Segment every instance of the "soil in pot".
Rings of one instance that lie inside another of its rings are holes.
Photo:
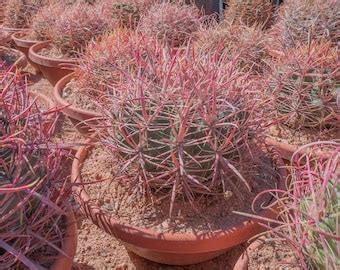
[[[238,188],[239,195],[242,196],[242,201],[230,193],[221,195],[207,196],[198,198],[193,203],[194,209],[188,201],[178,199],[177,203],[174,208],[172,220],[169,219],[169,200],[161,200],[164,196],[164,194],[155,195],[153,203],[146,199],[136,184],[129,179],[111,181],[117,170],[117,161],[113,160],[112,154],[100,147],[92,150],[83,165],[81,174],[84,183],[92,183],[89,185],[85,185],[85,189],[91,199],[103,209],[114,216],[119,218],[122,223],[128,224],[161,232],[196,233],[204,232],[212,230],[226,229],[236,225],[246,220],[243,216],[231,213],[233,211],[252,212],[251,205],[254,198],[259,192],[274,187],[277,181],[277,177],[273,174],[271,158],[262,160],[264,164],[254,169],[253,176],[258,179],[251,181],[252,193],[248,193],[245,186],[240,184]],[[260,204],[268,202],[272,197],[268,194],[258,201],[255,209],[260,210]]]
[[[72,79],[65,87],[63,90],[62,94],[62,98],[66,100],[68,102],[67,103],[71,104],[75,107],[95,112],[101,112],[95,100],[84,93],[77,83],[75,79]]]
[[[248,270],[274,269],[300,270],[302,270],[302,268],[292,249],[287,242],[282,239],[277,239],[261,238],[264,242],[258,248],[248,253]]]
[[[317,141],[330,140],[340,139],[340,128],[336,128],[336,127],[328,129],[324,129],[320,130],[321,131],[306,128],[304,129],[295,130],[286,126],[280,125],[276,125],[269,128],[268,135],[278,141],[287,144],[298,146],[304,145],[313,142]]]
[[[60,51],[56,46],[51,43],[47,47],[42,49],[37,52],[39,55],[55,59],[64,59],[75,58],[75,56],[74,52],[71,52],[66,54]]]

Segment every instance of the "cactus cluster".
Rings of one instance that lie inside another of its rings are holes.
[[[166,1],[163,3],[157,3],[151,7],[149,11],[142,18],[137,30],[150,36],[155,37],[164,43],[175,47],[179,47],[188,43],[191,38],[191,35],[199,29],[201,20],[198,8],[192,5],[183,4],[181,1],[177,2],[170,2]]]
[[[267,28],[271,25],[273,17],[273,6],[271,0],[229,0],[229,6],[225,14],[225,18],[228,22],[233,24],[237,24],[241,23],[250,26],[255,26],[260,27]]]
[[[337,99],[339,88],[339,74],[337,50],[332,48],[328,43],[318,44],[314,41],[313,43],[288,52],[285,57],[278,61],[274,61],[271,65],[270,75],[268,75],[268,86],[265,95],[271,99],[272,112],[271,110],[271,117],[274,121],[295,129],[312,128],[319,130],[324,128],[335,127],[339,127],[339,108],[337,105]]]

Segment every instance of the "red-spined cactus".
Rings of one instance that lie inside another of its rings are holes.
[[[272,62],[270,74],[268,76],[268,85],[265,93],[271,102],[271,106],[270,119],[277,123],[293,128],[297,130],[305,128],[309,128],[318,130],[332,127],[339,128],[339,108],[336,102],[339,89],[339,71],[337,51],[328,44],[322,44],[312,43],[312,44],[288,51],[286,55],[279,60]]]
[[[273,5],[271,0],[230,0],[228,3],[228,7],[225,14],[225,19],[230,23],[235,24],[233,23],[240,24],[238,23],[244,24],[250,26],[255,26],[260,27],[267,28],[271,25],[273,17],[273,11],[274,13]]]
[[[134,58],[137,64],[137,73],[133,76],[124,73],[120,81],[115,84],[115,91],[104,100],[98,101],[107,117],[106,122],[102,125],[111,127],[100,131],[101,142],[108,147],[121,163],[120,170],[116,175],[128,178],[150,195],[156,190],[164,191],[169,201],[171,216],[176,198],[181,197],[194,201],[196,195],[236,192],[235,187],[241,184],[246,189],[251,189],[251,183],[242,173],[243,166],[248,166],[244,153],[250,140],[258,130],[256,125],[260,125],[260,120],[255,124],[253,120],[255,107],[254,103],[252,82],[248,80],[248,74],[244,74],[237,70],[232,62],[222,61],[210,54],[196,56],[189,51],[163,48],[158,54],[151,48],[142,51],[136,50]]]
[[[11,0],[7,1],[5,7],[4,24],[6,27],[15,28],[30,28],[32,16],[37,13],[39,9],[43,6],[47,4],[48,0]]]
[[[276,49],[280,49],[284,50],[290,48],[298,46],[301,44],[308,44],[311,40],[324,41],[322,42],[329,41],[335,46],[339,45],[340,37],[339,33],[340,21],[340,6],[337,0],[304,0],[294,1],[290,0],[285,2],[278,14],[278,21],[274,28],[273,42]]]
[[[139,31],[156,38],[168,45],[179,47],[186,44],[191,38],[192,33],[193,33],[199,29],[201,19],[198,8],[193,5],[188,5],[184,4],[180,1],[177,3],[167,2],[166,2],[153,5],[141,20],[138,29]]]
[[[193,44],[198,53],[206,53],[211,52],[223,55],[224,54],[228,54],[230,60],[237,56],[237,66],[242,69],[256,73],[262,72],[263,67],[265,64],[265,60],[267,56],[266,47],[267,42],[266,37],[262,30],[255,27],[250,27],[242,24],[234,25],[224,22],[223,24],[201,29],[196,35],[197,37]]]
[[[54,26],[50,28],[50,33],[48,33],[53,43],[60,52],[65,55],[74,56],[86,47],[87,43],[109,30],[109,25],[108,20],[104,15],[103,9],[101,5],[92,6],[88,4],[80,3],[76,3],[76,4],[69,6],[60,16],[55,22]]]
[[[36,40],[43,40],[41,41],[47,40],[51,38],[50,34],[51,32],[50,28],[51,29],[64,11],[65,9],[65,3],[52,3],[49,5],[47,5],[40,9],[37,13],[32,19],[32,38]]]
[[[157,2],[157,0],[105,0],[104,5],[105,9],[108,14],[106,15],[111,18],[114,27],[120,27],[129,28],[133,29],[136,28],[141,18],[144,14],[153,4]]]
[[[160,52],[162,46],[157,40],[150,38],[144,36],[126,29],[121,28],[115,30],[113,33],[103,36],[100,41],[94,41],[89,44],[85,52],[80,60],[79,64],[75,70],[75,80],[77,85],[81,90],[83,94],[95,99],[96,99],[111,93],[115,89],[115,84],[120,82],[123,73],[129,74],[133,76],[137,74],[136,52],[141,53],[140,57],[143,57],[143,51],[149,50],[151,47],[155,54]]]
[[[63,173],[65,154],[54,145],[49,143],[49,135],[46,131],[46,121],[52,125],[47,119],[48,112],[40,111],[34,99],[30,98],[27,90],[27,86],[23,79],[14,74],[5,72],[0,62],[0,214],[0,269],[21,269],[25,268],[34,269],[49,268],[58,254],[64,240],[66,227],[65,222],[67,199],[66,179]]]

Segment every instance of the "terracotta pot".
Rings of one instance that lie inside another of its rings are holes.
[[[250,258],[250,254],[261,247],[266,241],[266,239],[263,235],[262,237],[260,237],[250,244],[245,251],[238,259],[235,265],[234,266],[233,270],[248,270],[248,267]]]
[[[82,186],[81,169],[83,163],[87,156],[88,152],[92,146],[81,147],[77,153],[72,165],[71,181],[75,183],[73,191],[83,213],[95,224],[106,232],[114,236],[123,242],[126,248],[140,256],[159,263],[174,265],[185,265],[198,263],[209,260],[222,254],[227,250],[246,241],[250,238],[264,230],[255,219],[250,219],[239,224],[235,227],[231,227],[224,230],[211,231],[198,234],[190,233],[186,234],[174,233],[164,233],[153,230],[133,226],[128,224],[124,224],[101,208],[92,201]],[[259,212],[258,214],[264,217],[275,219],[277,215],[276,209],[267,209]],[[285,188],[286,171],[281,167],[280,172],[282,177],[278,188]]]
[[[38,52],[45,48],[47,48],[52,41],[45,41],[36,44],[32,46],[29,50],[29,57],[32,62],[38,65],[40,70],[45,78],[54,86],[57,82],[65,76],[73,72],[73,68],[77,63],[77,59],[56,59],[40,55]]]
[[[299,146],[295,145],[287,144],[289,143],[279,142],[281,141],[274,139],[276,138],[271,138],[267,137],[266,139],[266,143],[269,145],[274,147],[282,159],[290,161],[292,156],[294,152],[298,150]]]
[[[70,119],[72,123],[79,132],[83,134],[91,134],[92,132],[90,128],[87,123],[97,124],[95,123],[103,116],[99,113],[95,112],[78,108],[69,103],[62,98],[62,93],[64,88],[71,80],[74,76],[74,73],[70,73],[72,74],[67,75],[63,78],[55,85],[53,94],[56,103],[58,107],[62,108],[62,112]]]
[[[29,32],[27,31],[21,31],[13,34],[12,35],[12,39],[17,50],[21,51],[26,57],[30,65],[38,72],[40,72],[39,66],[30,60],[28,55],[29,53],[29,48],[34,45],[40,42],[40,41],[31,40],[27,40],[22,38],[24,36]]]
[[[26,28],[14,28],[8,27],[1,25],[0,26],[0,30],[7,31],[5,32],[13,33],[21,31],[26,31],[30,29]]]
[[[64,253],[68,255],[67,258],[64,254],[59,254],[56,260],[50,268],[50,270],[71,270],[73,262],[73,259],[76,253],[77,243],[77,224],[75,216],[70,206],[67,213],[67,222],[66,235],[64,239],[63,245],[61,248],[64,252]]]

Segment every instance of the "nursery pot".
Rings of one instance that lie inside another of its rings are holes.
[[[250,254],[260,248],[265,242],[266,237],[262,236],[250,244],[247,248],[241,255],[234,266],[233,270],[248,270],[248,267],[250,258]]]
[[[39,52],[43,49],[48,47],[51,41],[44,41],[34,45],[29,48],[29,57],[31,61],[37,65],[45,78],[54,86],[61,79],[65,76],[73,72],[73,68],[77,63],[77,59],[58,59],[40,55]]]
[[[216,257],[222,254],[229,249],[246,241],[251,237],[265,230],[255,219],[249,219],[235,226],[222,230],[218,230],[199,233],[164,233],[127,224],[123,224],[118,217],[113,217],[91,200],[82,185],[81,172],[82,165],[89,152],[93,146],[88,145],[80,148],[77,153],[72,165],[71,181],[78,185],[73,186],[73,191],[76,199],[80,205],[83,213],[95,224],[106,232],[112,235],[118,239],[131,251],[142,257],[155,262],[173,265],[185,265],[194,264],[206,261]],[[275,219],[277,215],[275,207],[262,209],[257,215],[268,218]],[[278,188],[283,189],[285,185],[286,171],[281,167],[280,172],[281,176]],[[275,202],[273,197],[272,202]]]
[[[79,132],[83,134],[88,134],[92,133],[90,127],[86,124],[89,123],[95,124],[102,116],[100,113],[95,112],[78,108],[69,103],[62,97],[62,93],[65,87],[71,80],[74,76],[74,73],[70,73],[72,74],[67,75],[63,78],[55,85],[53,93],[55,101],[57,106],[60,107],[62,112],[70,119],[72,123]]]
[[[52,265],[49,270],[71,270],[73,262],[73,259],[76,253],[77,243],[77,225],[75,216],[71,207],[71,206],[67,209],[66,222],[66,227],[67,225],[65,238],[63,240],[63,244],[61,248],[67,256],[63,254],[59,254],[56,260]]]
[[[290,161],[292,156],[294,152],[298,150],[299,146],[295,145],[293,145],[283,142],[281,142],[274,138],[267,137],[266,139],[266,143],[269,145],[274,147],[282,159]]]
[[[30,47],[40,42],[38,41],[32,40],[28,40],[21,38],[29,32],[27,31],[21,31],[13,34],[12,35],[12,39],[17,50],[21,51],[26,57],[29,63],[36,71],[40,72],[39,67],[38,65],[33,62],[29,59],[29,51]]]

